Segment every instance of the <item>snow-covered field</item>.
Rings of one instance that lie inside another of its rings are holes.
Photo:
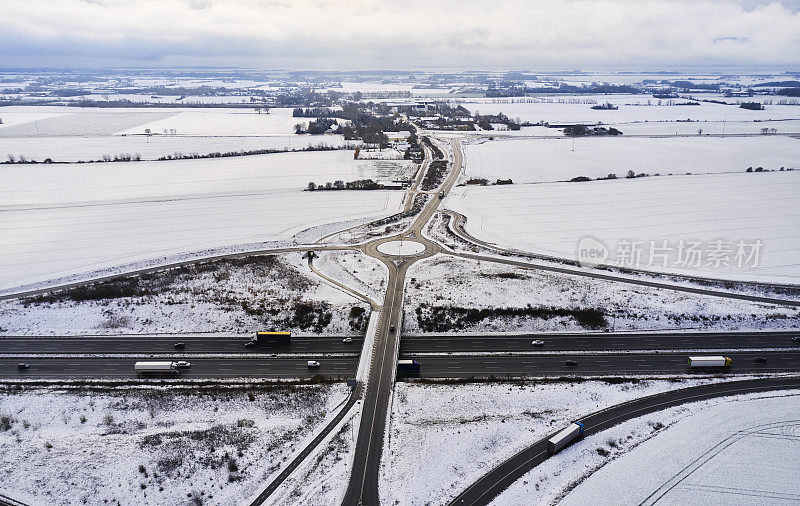
[[[8,389],[0,395],[0,492],[30,504],[196,504],[217,505],[246,504],[260,492],[293,452],[307,442],[337,405],[347,397],[347,388],[342,384],[301,386],[193,387],[92,389],[86,388],[56,389],[29,387],[20,390]]]
[[[637,173],[684,174],[688,172],[695,174],[726,172],[743,172],[749,167],[762,167],[773,171],[781,167],[800,169],[800,139],[782,136],[729,137],[637,138],[607,137],[563,138],[555,139],[513,139],[477,140],[465,146],[466,175],[490,180],[511,178],[515,183],[566,181],[579,176],[595,178],[613,173],[623,178],[629,169]]]
[[[445,201],[446,206],[467,216],[466,230],[473,236],[504,246],[561,257],[576,258],[579,241],[587,235],[604,242],[612,262],[657,271],[696,274],[729,279],[799,283],[800,277],[796,259],[800,253],[800,239],[794,231],[800,221],[800,208],[795,204],[800,187],[800,171],[784,172],[655,177],[574,183],[455,188]],[[634,248],[631,244],[629,250],[641,252],[639,259],[626,254],[624,241],[644,241]],[[737,261],[738,241],[744,241],[745,257]],[[692,243],[701,243],[695,249],[700,254],[688,257],[688,248]],[[680,240],[684,242],[682,264],[678,262]],[[757,249],[757,265],[751,255]],[[717,241],[723,241],[719,249]]]
[[[6,267],[0,274],[0,289],[144,260],[230,246],[289,240],[299,232],[312,227],[392,214],[400,208],[403,192],[379,191],[346,191],[310,192],[299,191],[310,181],[322,182],[377,177],[387,169],[372,164],[388,162],[354,161],[349,151],[276,154],[237,158],[49,166],[14,166],[3,169],[0,182],[0,263]],[[405,171],[405,164],[393,170]]]
[[[377,301],[381,300],[385,291],[385,284],[387,280],[388,272],[386,267],[381,261],[357,251],[320,251],[315,254],[314,264],[322,273],[338,281],[355,290],[368,296]]]
[[[494,466],[523,448],[582,415],[628,400],[672,389],[691,386],[712,380],[693,379],[674,382],[667,380],[646,380],[613,384],[595,381],[524,384],[426,385],[400,382],[395,385],[389,431],[386,438],[379,475],[379,492],[382,504],[443,504],[450,500]],[[534,504],[529,499],[515,504]]]
[[[10,154],[19,160],[24,156],[28,160],[35,160],[41,162],[48,158],[57,162],[95,161],[102,160],[104,156],[139,155],[142,160],[155,160],[161,157],[181,155],[204,155],[217,152],[223,153],[228,152],[261,150],[265,149],[282,150],[301,149],[311,146],[322,145],[336,147],[348,144],[341,135],[312,136],[308,135],[264,136],[259,137],[247,136],[186,136],[159,135],[153,136],[59,137],[40,138],[36,137],[0,138],[0,161],[5,161]]]
[[[119,134],[143,134],[145,129],[149,129],[154,132],[158,132],[175,129],[178,134],[187,135],[286,135],[294,133],[294,125],[299,124],[308,125],[309,118],[293,118],[291,108],[275,108],[269,110],[268,114],[258,113],[253,110],[231,109],[193,109],[175,114],[167,118],[159,119],[130,128],[119,130]]]
[[[549,459],[516,482],[491,503],[495,506],[509,506],[521,504],[558,504],[579,506],[589,504],[661,504],[669,505],[694,504],[791,504],[800,500],[800,468],[794,464],[800,459],[800,422],[797,418],[798,390],[721,398],[682,406],[640,417],[586,438]]]
[[[446,256],[437,256],[417,262],[409,269],[406,286],[403,327],[403,333],[418,333],[427,331],[496,332],[522,332],[587,331],[572,317],[554,316],[547,318],[495,316],[470,325],[456,317],[448,324],[444,318],[447,307],[466,308],[524,308],[528,305],[535,307],[578,309],[597,309],[604,313],[607,326],[617,331],[679,329],[728,330],[790,329],[799,327],[800,309],[783,307],[645,287],[563,274],[526,270],[515,267]],[[430,329],[440,325],[454,328]]]
[[[207,265],[183,267],[130,280],[110,281],[86,290],[80,288],[61,293],[24,300],[14,299],[0,302],[0,334],[20,335],[141,334],[180,332],[250,333],[252,328],[282,328],[300,335],[334,334],[363,335],[370,312],[368,305],[324,281],[311,271],[299,252],[216,262]],[[381,267],[353,255],[341,253],[337,260],[350,266],[361,265],[361,271],[341,280],[356,288],[366,291],[374,288],[382,274]],[[357,285],[355,276],[369,280]]]
[[[600,122],[608,124],[637,121],[749,121],[775,119],[800,119],[800,107],[788,105],[767,105],[764,110],[759,111],[743,109],[736,105],[705,103],[698,105],[667,105],[667,100],[661,100],[662,105],[658,105],[659,100],[647,95],[582,95],[572,96],[541,97],[537,103],[468,103],[464,104],[472,113],[489,114],[502,113],[513,119],[518,118],[522,121],[557,123],[576,123],[593,124]],[[620,106],[618,110],[592,110],[591,106],[607,102]],[[737,100],[763,102],[765,97],[754,97],[750,99],[722,99],[732,103]],[[674,99],[676,103],[686,102],[686,99]],[[699,95],[698,98],[718,98]]]

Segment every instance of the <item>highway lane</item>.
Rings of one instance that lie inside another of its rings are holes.
[[[421,377],[436,378],[502,377],[506,376],[545,377],[566,375],[587,376],[604,375],[609,376],[620,375],[681,374],[695,372],[688,367],[688,353],[679,353],[660,352],[656,353],[639,353],[584,355],[572,355],[568,354],[513,357],[496,356],[416,357],[412,354],[401,354],[399,358],[413,358],[420,363]],[[751,352],[717,353],[732,358],[733,366],[728,369],[708,369],[698,371],[705,373],[739,374],[793,372],[800,371],[800,351],[783,352]],[[766,363],[758,363],[754,360],[756,356],[766,358]],[[577,366],[566,366],[567,359],[577,362]]]
[[[477,351],[538,352],[577,350],[621,350],[714,348],[719,349],[764,348],[800,348],[800,342],[793,342],[793,337],[800,337],[800,331],[788,332],[776,332],[650,333],[538,334],[516,335],[495,335],[427,336],[401,337],[400,354],[416,353],[479,352]],[[539,347],[531,344],[533,340],[541,340],[545,343]]]
[[[674,390],[630,401],[578,418],[585,425],[584,436],[595,434],[619,424],[627,420],[682,404],[724,396],[778,390],[795,389],[800,388],[800,379],[794,378],[773,378],[712,384]],[[450,502],[450,506],[482,506],[488,504],[503,491],[533,468],[546,460],[549,456],[546,451],[547,441],[556,431],[523,450],[494,468],[474,483]],[[582,441],[578,440],[574,444],[580,445]]]
[[[281,378],[306,378],[319,375],[345,379],[354,377],[358,362],[358,357],[347,357],[324,359],[318,361],[322,364],[317,368],[309,368],[305,359],[292,358],[268,359],[236,358],[194,358],[188,357],[191,363],[190,368],[182,368],[179,374],[169,376],[182,379],[256,377]],[[134,370],[134,364],[138,359],[104,358],[34,358],[29,360],[17,359],[0,359],[0,377],[6,379],[29,378],[126,378],[149,377],[146,375],[137,375]],[[24,370],[18,370],[19,362],[27,362],[31,368]]]
[[[162,335],[141,336],[91,336],[71,337],[67,336],[27,337],[0,337],[0,355],[28,353],[34,354],[49,353],[177,353],[188,356],[199,353],[278,353],[359,353],[363,341],[363,337],[352,337],[352,343],[343,343],[345,336],[329,337],[293,338],[288,345],[274,344],[260,344],[248,349],[243,345],[249,340],[250,336],[233,337],[229,336],[185,335],[166,336]],[[183,342],[186,346],[181,350],[175,350],[174,343]]]

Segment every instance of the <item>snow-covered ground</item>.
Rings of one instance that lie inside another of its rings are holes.
[[[368,296],[377,301],[381,300],[385,291],[385,285],[388,275],[387,268],[381,261],[357,251],[320,251],[315,254],[314,264],[322,273],[338,281],[355,290]]]
[[[473,236],[503,246],[561,257],[576,259],[580,240],[588,236],[599,239],[607,250],[611,263],[657,271],[701,275],[728,279],[798,283],[800,279],[796,259],[800,253],[800,239],[794,232],[800,220],[800,209],[796,204],[796,196],[800,190],[800,171],[784,172],[655,177],[592,182],[455,188],[445,200],[446,206],[467,216],[466,230]],[[740,240],[744,246],[743,257],[737,258]],[[692,244],[697,256],[689,256],[689,248]]]
[[[617,331],[679,329],[728,330],[790,329],[799,327],[800,309],[672,291],[556,273],[526,270],[510,266],[440,255],[417,262],[409,269],[406,286],[403,327],[404,334],[430,331],[499,332],[587,331],[571,316],[552,316],[548,318],[496,316],[474,323],[468,323],[452,313],[449,324],[445,317],[448,307],[475,309],[540,307],[574,309],[596,309],[602,311],[608,327]]]
[[[209,265],[184,267],[131,280],[104,283],[96,289],[69,291],[65,294],[29,299],[0,301],[0,335],[35,335],[126,334],[172,332],[228,332],[242,334],[250,333],[253,328],[277,328],[291,330],[296,334],[363,335],[369,315],[369,306],[322,280],[309,269],[300,252],[215,263]],[[359,266],[358,273],[342,276],[342,281],[375,295],[384,272],[362,253],[323,254],[327,265]],[[332,268],[335,276],[341,272]]]
[[[381,174],[385,169],[371,165],[382,161],[354,161],[349,151],[292,153],[218,159],[71,165],[65,166],[26,165],[3,168],[0,181],[0,263],[5,267],[0,274],[0,289],[155,258],[238,245],[290,240],[297,233],[312,227],[393,214],[399,210],[404,193],[388,191],[341,191],[309,192],[301,191],[310,180],[321,182],[360,179]]]
[[[200,504],[215,505],[246,504],[261,491],[294,451],[306,443],[349,393],[343,384],[329,385],[224,387],[110,388],[86,388],[52,389],[36,387],[4,391],[0,396],[0,492],[29,504]]]
[[[544,382],[533,384],[491,384],[435,385],[396,383],[394,391],[390,426],[385,442],[379,477],[379,493],[382,504],[443,504],[450,500],[498,463],[580,416],[628,400],[660,392],[717,380],[694,379],[678,381],[648,380],[612,384],[596,381],[574,382]],[[516,504],[533,504],[528,499]]]
[[[491,181],[510,178],[516,183],[530,183],[566,181],[579,176],[594,178],[604,177],[612,173],[623,178],[629,169],[637,173],[658,174],[700,174],[726,172],[743,172],[749,167],[776,170],[782,167],[800,169],[800,139],[782,136],[730,137],[634,138],[606,136],[602,137],[565,138],[555,139],[523,139],[509,138],[490,140],[483,139],[474,141],[464,146],[466,176],[485,178]]]
[[[541,121],[553,124],[570,123],[595,124],[599,122],[610,124],[637,121],[748,121],[776,119],[800,119],[800,107],[788,105],[767,105],[764,110],[759,111],[743,109],[736,105],[705,103],[698,105],[667,105],[668,101],[657,99],[647,95],[581,95],[571,96],[540,97],[536,103],[467,103],[463,104],[473,113],[488,114],[496,114],[501,112],[511,118],[535,123]],[[618,106],[619,110],[593,110],[591,105],[602,104],[609,102]],[[752,101],[763,103],[765,97],[752,97],[752,99],[722,99],[731,103]],[[673,99],[676,103],[687,102],[687,99]],[[718,98],[698,94],[699,98]]]
[[[41,162],[48,158],[56,162],[94,161],[102,160],[104,156],[114,157],[120,155],[140,156],[141,160],[155,160],[162,157],[173,157],[242,151],[263,150],[267,149],[278,150],[302,149],[311,146],[323,145],[336,147],[351,143],[339,135],[324,135],[320,136],[298,135],[250,137],[246,136],[187,136],[158,135],[150,137],[144,136],[68,137],[50,137],[45,139],[36,137],[0,138],[0,161],[5,161],[10,154],[19,160],[24,156],[28,160],[35,160]]]
[[[292,116],[293,108],[274,108],[269,110],[268,114],[258,113],[253,110],[233,109],[193,109],[181,112],[167,118],[160,119],[119,131],[118,134],[143,134],[146,128],[156,132],[175,129],[178,134],[189,135],[285,135],[294,133],[294,125],[299,124],[308,125],[310,118],[296,118]]]
[[[491,503],[495,506],[526,504],[557,504],[569,505],[604,504],[705,504],[790,504],[800,500],[800,468],[795,464],[800,458],[800,422],[797,418],[798,390],[721,398],[684,405],[638,418],[586,438],[552,457],[516,482]]]

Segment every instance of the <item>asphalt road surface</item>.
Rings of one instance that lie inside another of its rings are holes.
[[[506,357],[502,356],[415,357],[411,355],[401,355],[401,358],[413,358],[420,363],[421,377],[436,378],[453,378],[523,376],[527,377],[572,375],[581,376],[647,375],[654,374],[686,374],[694,371],[706,373],[713,372],[742,374],[753,373],[800,372],[800,351],[788,352],[779,352],[715,353],[731,358],[734,364],[729,368],[689,369],[688,364],[688,354],[667,352],[581,355],[575,354],[543,355]],[[765,363],[755,362],[755,356],[767,359]],[[577,366],[566,366],[566,360],[574,360]]]
[[[685,403],[729,395],[743,394],[764,391],[800,388],[800,379],[796,378],[765,379],[712,384],[670,391],[634,400],[605,409],[577,419],[585,425],[584,436],[595,434],[630,419]],[[452,506],[460,505],[479,506],[488,504],[504,490],[534,467],[545,461],[549,456],[546,451],[547,441],[555,432],[523,450],[493,469],[474,483],[451,502]],[[582,444],[580,440],[573,444]]]
[[[331,337],[293,338],[288,345],[276,344],[260,344],[248,349],[243,345],[250,340],[250,336],[232,337],[228,336],[178,335],[167,337],[163,335],[139,335],[135,336],[99,336],[71,337],[67,336],[27,337],[0,337],[0,354],[43,353],[178,353],[189,356],[198,353],[250,353],[254,354],[269,353],[359,353],[364,339],[360,337],[352,337],[352,342],[344,344],[343,339],[347,336]],[[184,348],[179,350],[174,349],[174,344],[179,342],[184,343]]]
[[[613,334],[609,333],[585,334],[534,334],[509,336],[497,335],[426,336],[402,337],[400,349],[401,354],[495,351],[522,352],[545,352],[570,350],[630,350],[661,349],[697,349],[701,348],[728,349],[757,348],[800,348],[800,342],[794,342],[792,338],[800,336],[800,331],[794,332],[742,332],[690,333],[631,333]],[[532,345],[533,340],[542,340],[545,344],[538,346]]]
[[[188,358],[191,364],[190,368],[181,368],[180,373],[168,376],[185,379],[255,377],[280,378],[304,378],[321,375],[345,379],[354,377],[358,362],[358,356],[338,358],[319,359],[320,367],[312,368],[307,367],[307,360],[295,358],[256,359],[250,358]],[[32,358],[30,359],[0,359],[0,377],[9,378],[46,378],[50,377],[89,378],[128,378],[147,377],[152,375],[138,375],[134,370],[134,364],[138,359],[104,358]],[[20,370],[17,365],[23,361],[31,366],[27,369]]]

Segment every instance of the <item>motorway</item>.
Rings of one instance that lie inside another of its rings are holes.
[[[776,390],[800,388],[800,379],[795,378],[773,378],[712,384],[669,391],[620,404],[576,419],[585,425],[584,436],[595,434],[625,421],[650,413],[686,403],[724,396]],[[549,458],[546,449],[548,440],[555,432],[519,452],[493,469],[474,483],[450,502],[450,506],[480,506],[488,504],[504,490],[529,471]],[[581,444],[580,440],[573,444]]]
[[[467,352],[540,352],[544,353],[556,351],[612,350],[717,349],[784,348],[800,348],[800,342],[794,342],[793,337],[800,337],[800,331],[792,332],[705,332],[645,333],[547,334],[509,335],[431,335],[401,338],[400,354]],[[541,340],[545,343],[539,347],[531,344],[533,340]]]
[[[180,373],[168,376],[183,379],[218,378],[308,378],[319,374],[335,378],[347,379],[354,377],[358,363],[358,356],[332,358],[322,361],[319,368],[307,368],[307,360],[303,358],[273,358],[265,359],[243,358],[196,358],[188,357],[192,367],[180,369]],[[0,358],[0,374],[4,379],[17,378],[83,378],[136,379],[137,375],[134,371],[134,362],[144,359],[128,358],[37,358],[25,359]],[[21,361],[30,364],[30,369],[19,370],[18,365]]]
[[[189,357],[193,354],[203,353],[248,354],[281,354],[290,353],[301,354],[324,353],[358,353],[363,342],[363,337],[351,337],[352,343],[343,343],[345,336],[337,337],[293,337],[289,345],[275,344],[261,344],[252,348],[245,348],[245,344],[252,336],[208,335],[186,335],[86,336],[75,337],[63,336],[20,336],[0,337],[0,357],[7,354],[76,353],[94,354],[123,353],[133,353],[176,354]],[[177,350],[172,346],[180,341],[186,346],[181,350]]]

